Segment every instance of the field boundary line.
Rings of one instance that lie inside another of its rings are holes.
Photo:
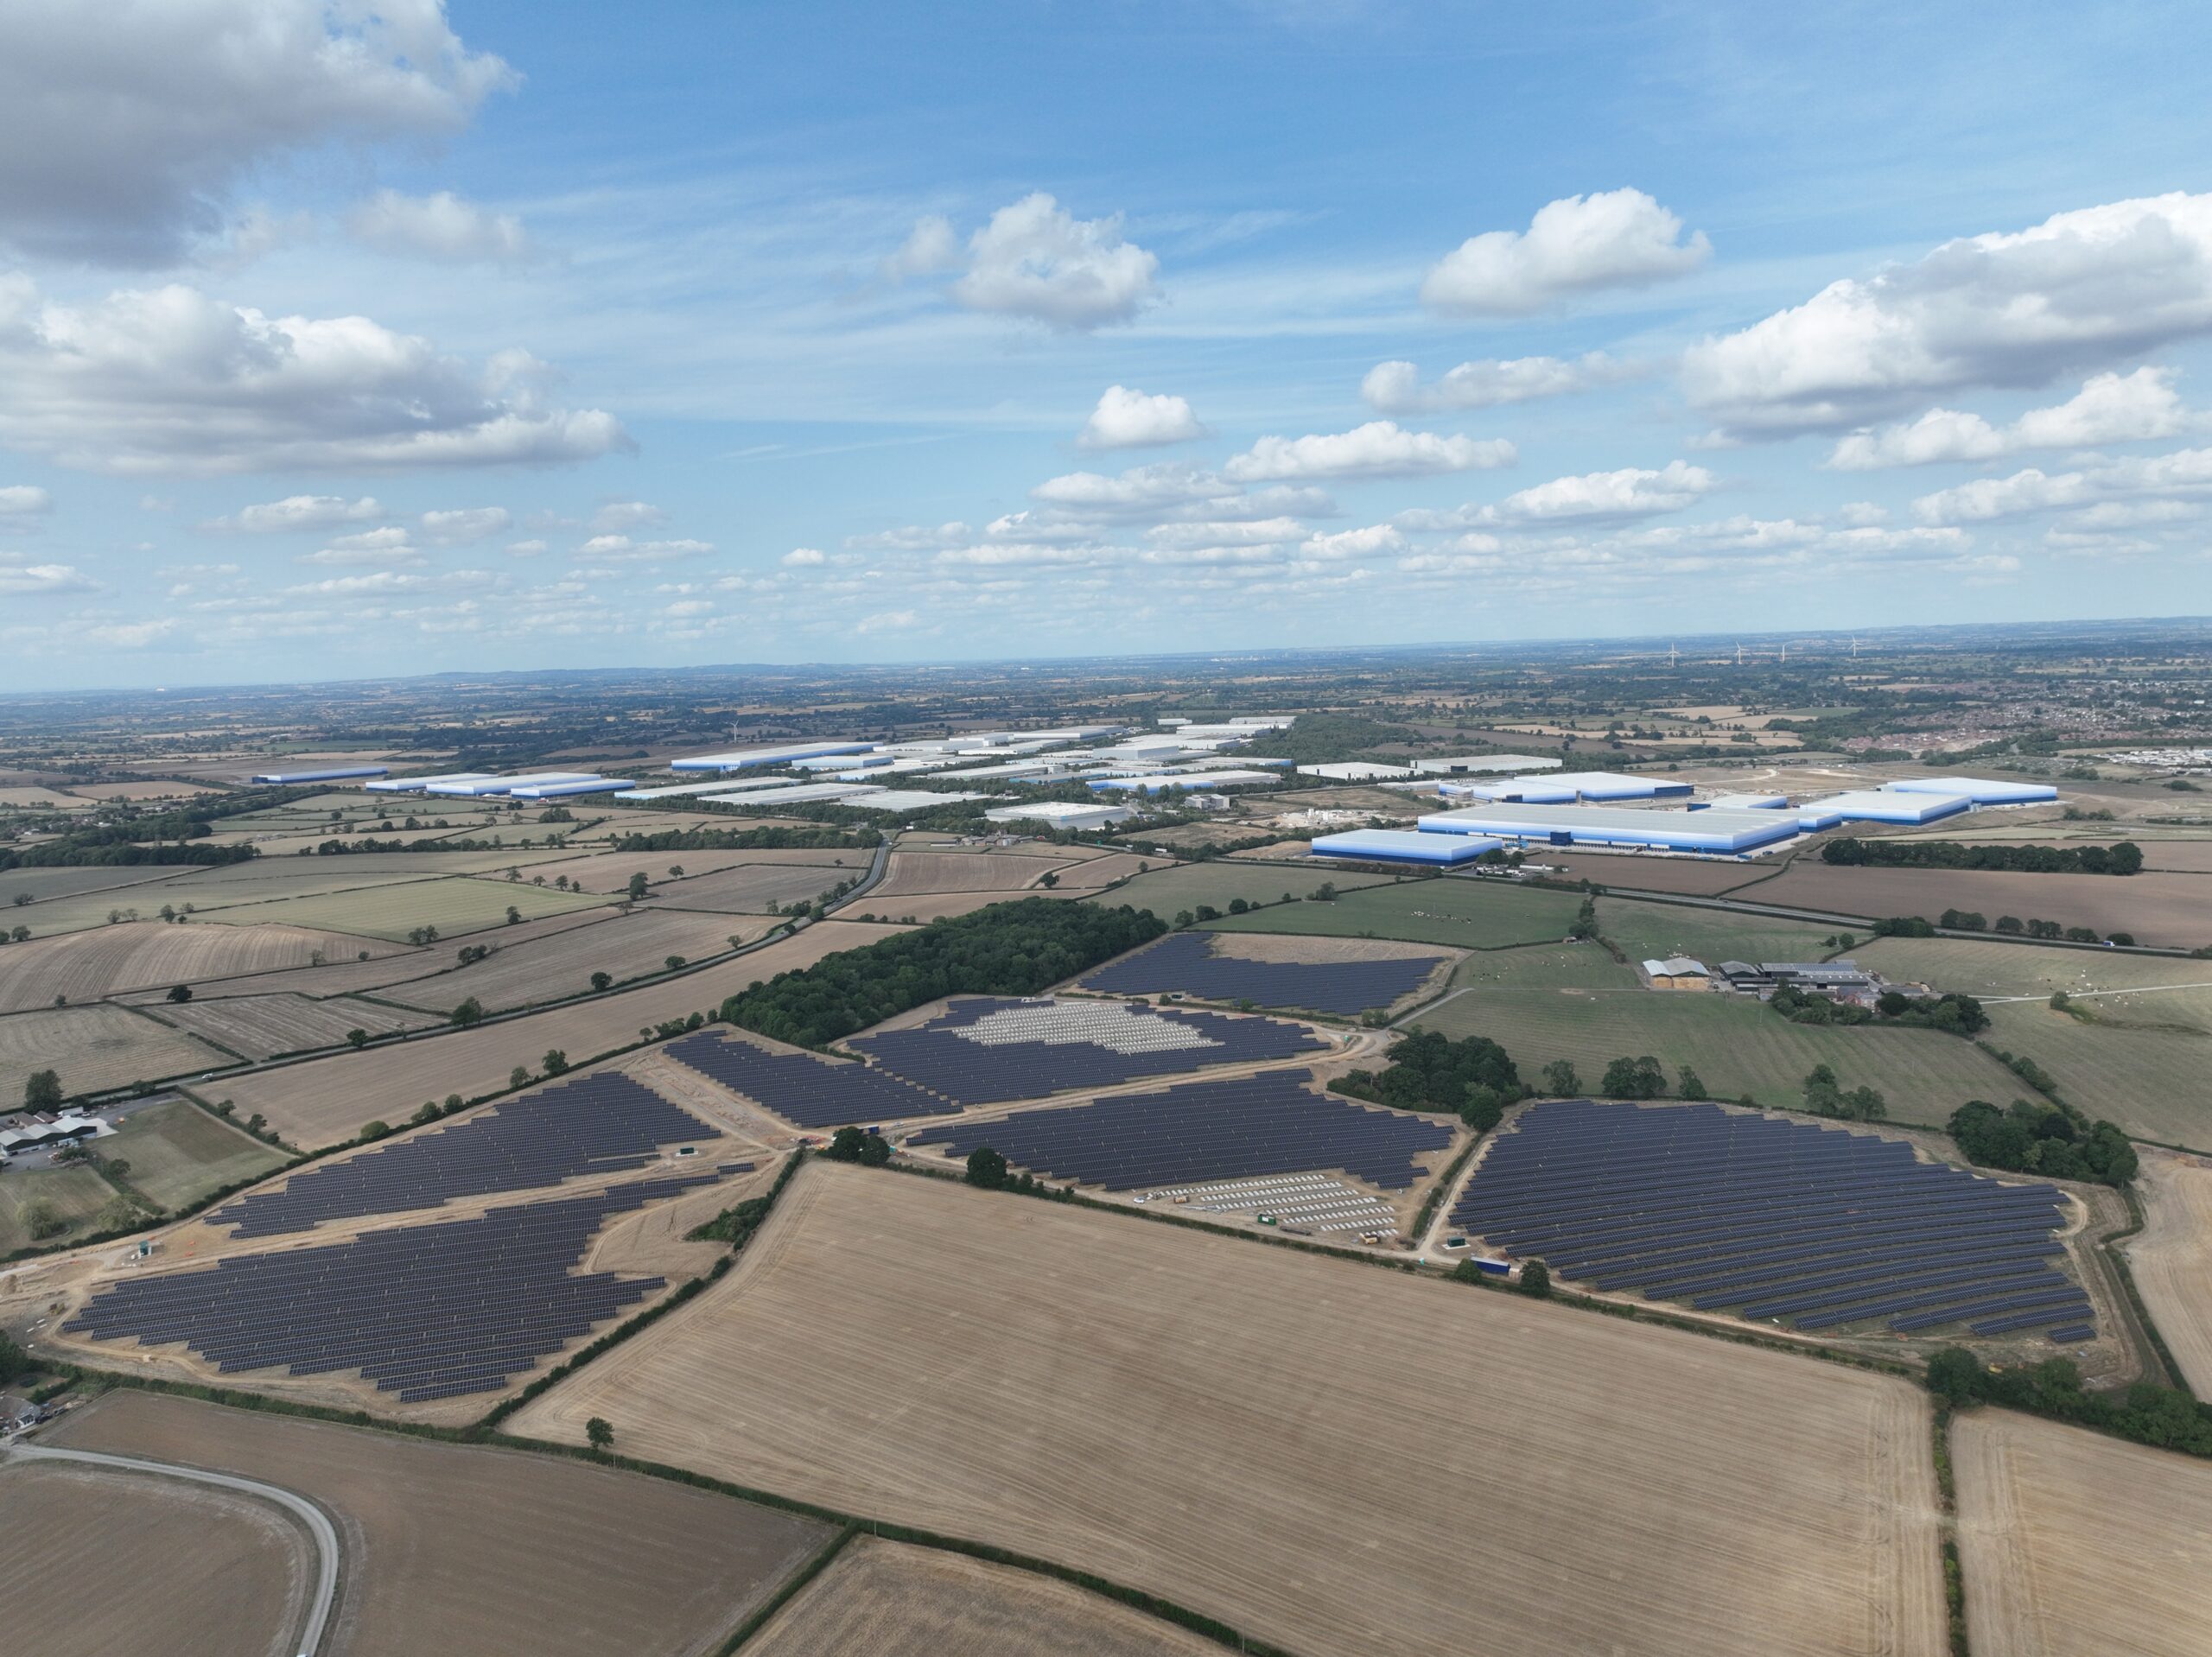
[[[761,1605],[746,1617],[718,1647],[715,1657],[730,1657],[764,1628],[779,1613],[833,1563],[860,1532],[857,1523],[848,1522],[795,1571]]]
[[[1957,1543],[1958,1514],[1955,1472],[1950,1455],[1949,1430],[1953,1412],[1949,1405],[1938,1399],[1931,1413],[1931,1457],[1938,1489],[1939,1508],[1938,1526],[1949,1657],[1971,1657],[1970,1634],[1967,1621],[1962,1557]]]
[[[2142,1232],[2147,1225],[2147,1213],[2133,1183],[2118,1189],[2127,1204],[2133,1223],[2096,1237],[2096,1248],[2113,1271],[2129,1309],[2170,1386],[2194,1399],[2197,1396],[2182,1370],[2141,1295],[2122,1244]]]

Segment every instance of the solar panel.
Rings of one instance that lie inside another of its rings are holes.
[[[635,1169],[658,1159],[664,1146],[717,1139],[721,1134],[623,1072],[601,1072],[516,1095],[465,1120],[297,1173],[280,1189],[255,1192],[222,1208],[209,1216],[242,1239],[308,1230],[323,1221],[436,1207],[455,1198],[557,1184],[569,1178]]]
[[[2051,1185],[2007,1184],[1916,1159],[1906,1141],[1699,1104],[1656,1106],[1567,1101],[1533,1106],[1495,1140],[1452,1212],[1452,1222],[1513,1255],[1543,1258],[1556,1273],[1610,1292],[1630,1291],[1758,1319],[1789,1319],[1803,1330],[1888,1322],[1892,1332],[1916,1334],[1970,1322],[1978,1335],[2082,1324],[2087,1298],[2055,1268],[2066,1201]]]
[[[1387,1006],[1421,987],[1438,962],[1433,955],[1311,963],[1252,960],[1221,953],[1222,936],[1208,931],[1186,931],[1170,934],[1083,979],[1083,988],[1122,996],[1180,992],[1221,1002],[1252,1001],[1256,1006],[1304,1009],[1349,1017]]]
[[[954,1113],[960,1106],[877,1068],[855,1062],[822,1058],[803,1052],[779,1053],[743,1039],[702,1031],[670,1044],[664,1051],[715,1082],[802,1127],[817,1128]]]
[[[1155,1076],[1187,1073],[1219,1063],[1258,1062],[1325,1050],[1327,1044],[1300,1026],[1279,1020],[1179,1009],[1156,1009],[1106,1001],[967,997],[954,999],[947,1011],[918,1027],[880,1032],[850,1043],[883,1068],[963,1107],[1039,1097],[1071,1089],[1106,1087]]]
[[[709,1173],[629,1182],[581,1195],[493,1210],[478,1218],[391,1228],[334,1244],[229,1257],[207,1268],[132,1278],[100,1292],[63,1327],[68,1332],[154,1347],[181,1341],[226,1375],[282,1367],[293,1376],[353,1371],[404,1403],[493,1390],[664,1286],[664,1279],[572,1271],[607,1217],[716,1180]]]
[[[1451,1145],[1453,1129],[1435,1121],[1314,1092],[1310,1071],[1298,1070],[1177,1086],[1153,1093],[1116,1096],[1084,1105],[1014,1112],[1001,1120],[927,1128],[909,1137],[907,1145],[943,1145],[957,1157],[988,1144],[1014,1165],[1046,1176],[1116,1190],[1185,1184],[1295,1171],[1339,1169],[1385,1189],[1404,1190],[1418,1177],[1415,1162]]]

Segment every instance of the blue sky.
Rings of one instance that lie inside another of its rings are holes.
[[[464,668],[916,659],[1726,631],[2212,612],[2205,510],[2212,502],[2212,125],[2183,6],[1984,8],[1251,3],[607,8],[340,0],[29,0],[0,16],[0,689],[350,676]]]

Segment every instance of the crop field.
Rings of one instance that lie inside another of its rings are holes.
[[[531,1015],[377,1051],[338,1054],[210,1086],[216,1098],[232,1098],[241,1118],[259,1111],[288,1143],[311,1149],[350,1139],[372,1119],[397,1123],[427,1101],[455,1093],[472,1099],[505,1088],[511,1070],[519,1064],[536,1074],[548,1049],[561,1048],[574,1065],[638,1041],[639,1030],[698,1011],[711,1013],[723,999],[755,981],[811,964],[823,955],[889,936],[898,929],[833,921],[814,924],[795,936],[700,972]],[[11,1019],[0,1019],[0,1041]]]
[[[2204,1091],[2204,1078],[2212,1072],[2212,1034],[2106,1023],[2085,1024],[2038,1003],[2014,1002],[1986,1007],[1993,1025],[1981,1038],[1998,1047],[2031,1057],[2055,1077],[2064,1097],[2093,1117],[2108,1118],[2135,1137],[2212,1152],[2212,1099]],[[2107,1011],[2104,1016],[2137,1019],[2158,1016],[2141,1009],[2176,997],[2130,998],[2133,1010],[2121,1016]],[[2015,1082],[2003,1100],[2026,1091]]]
[[[2136,1189],[2146,1211],[2145,1229],[2124,1245],[2134,1280],[2188,1387],[2201,1398],[2212,1394],[2212,1162],[2203,1158],[2145,1150]]]
[[[314,1573],[314,1546],[299,1523],[273,1504],[250,1496],[175,1479],[62,1463],[0,1464],[0,1507],[9,1516],[10,1568],[0,1597],[11,1649],[47,1657],[85,1657],[127,1652],[137,1657],[287,1656],[304,1617]]]
[[[192,1001],[180,1006],[157,1000],[146,1006],[147,1014],[252,1061],[339,1044],[357,1027],[376,1035],[438,1022],[430,1013],[411,1013],[372,1001],[346,998],[317,1000],[296,994],[282,994]]]
[[[1643,987],[1635,968],[1615,962],[1599,943],[1592,941],[1572,944],[1535,944],[1469,955],[1455,969],[1449,982],[1452,988],[1572,989],[1638,991]]]
[[[826,864],[778,863],[743,865],[656,886],[650,902],[659,907],[723,913],[766,914],[771,902],[780,907],[817,898],[842,882],[857,879],[866,872],[866,864],[842,868]]]
[[[2084,949],[1945,937],[1931,939],[1883,938],[1863,943],[1853,950],[1854,959],[1893,978],[1927,982],[1938,988],[1970,994],[1985,1000],[2012,995],[2043,999],[2061,989],[2070,994],[2179,985],[2212,987],[2212,962],[2152,957]],[[2164,996],[2108,998],[2129,1009],[2130,1017],[2155,1018]]]
[[[209,1192],[276,1169],[285,1159],[268,1146],[182,1099],[132,1109],[113,1136],[101,1141],[102,1154],[128,1161],[130,1184],[165,1210],[174,1211],[190,1205]]]
[[[768,930],[772,923],[758,917],[692,913],[646,907],[586,928],[575,928],[534,941],[508,946],[501,936],[496,952],[483,962],[378,989],[377,998],[444,1014],[471,995],[488,1011],[502,1011],[589,993],[592,974],[606,971],[617,983],[663,971],[671,954],[696,962],[728,952],[732,936],[748,942]],[[437,964],[451,967],[450,957]]]
[[[118,1194],[96,1171],[81,1165],[0,1174],[0,1255],[29,1245],[67,1242]],[[70,1229],[48,1238],[32,1237],[23,1210],[37,1200],[48,1203]]]
[[[1135,877],[1148,860],[1127,853],[1110,853],[1105,855],[1088,857],[1080,862],[1061,866],[1058,869],[1059,881],[1056,890],[1065,891],[1071,889],[1095,891],[1117,880]]]
[[[195,1000],[286,993],[302,994],[318,998],[377,991],[388,985],[420,979],[457,963],[458,949],[466,940],[442,941],[421,949],[363,938],[345,938],[351,947],[342,957],[327,956],[328,963],[264,974],[194,982]],[[607,923],[620,917],[616,907],[605,905],[595,909],[579,910],[500,928],[497,940],[500,954],[563,933]],[[356,961],[356,955],[369,954],[369,961]]]
[[[1573,1063],[1586,1087],[1595,1087],[1611,1058],[1650,1055],[1663,1063],[1671,1086],[1678,1066],[1694,1069],[1711,1095],[1732,1101],[1746,1095],[1769,1108],[1802,1108],[1804,1076],[1819,1063],[1831,1064],[1846,1089],[1868,1084],[1885,1094],[1892,1121],[1937,1127],[1969,1098],[2007,1101],[2024,1089],[2000,1064],[1965,1040],[1927,1029],[1801,1026],[1752,1000],[1715,994],[1479,987],[1421,1014],[1416,1023],[1453,1038],[1484,1035],[1502,1044],[1527,1081],[1546,1063],[1563,1058]]]
[[[1991,921],[2005,915],[2091,927],[2101,935],[2125,931],[2145,945],[2193,949],[2212,943],[2212,882],[2197,874],[2149,871],[2129,876],[1834,867],[1801,857],[1789,872],[1745,895],[1751,900],[1869,917],[1918,916],[1935,921],[1948,908],[1981,912]]]
[[[693,880],[739,867],[760,863],[761,853],[740,850],[607,852],[571,859],[541,872],[568,876],[571,883],[594,892],[616,893],[626,892],[632,874],[644,873],[653,892],[663,896],[683,891]],[[868,851],[825,849],[804,853],[803,862],[834,867],[836,860],[842,858],[851,872],[865,871],[871,855]],[[824,876],[821,883],[824,887],[842,876]],[[685,871],[681,878],[668,874],[671,867]]]
[[[1974,1650],[2018,1657],[2198,1657],[2212,1647],[2212,1463],[2032,1418],[1986,1408],[1955,1417],[1949,1431],[1957,1482],[1968,1631]]]
[[[1602,854],[1577,850],[1562,853],[1541,848],[1531,854],[1535,860],[1560,869],[1565,879],[1587,879],[1601,886],[1672,892],[1699,896],[1719,895],[1774,874],[1777,863],[1764,859],[1752,862],[1637,854]]]
[[[443,879],[419,879],[364,888],[226,907],[208,912],[205,920],[232,926],[277,923],[399,941],[417,927],[435,924],[442,936],[453,937],[507,924],[511,907],[525,921],[562,912],[604,905],[606,896],[565,892],[527,882],[455,876]]]
[[[1301,865],[1287,867],[1219,860],[1154,868],[1117,888],[1088,899],[1112,906],[1129,905],[1171,921],[1178,911],[1204,904],[1225,911],[1230,900],[1241,897],[1249,902],[1277,903],[1286,893],[1302,898],[1326,882],[1341,892],[1390,883],[1389,876],[1356,873]]]
[[[81,797],[35,785],[21,786],[0,786],[0,807],[25,808],[37,806],[48,807],[58,811],[82,810],[89,809],[93,802],[88,797]]]
[[[173,1460],[264,1481],[310,1497],[329,1511],[354,1549],[343,1573],[337,1626],[350,1632],[340,1648],[363,1654],[438,1654],[440,1657],[695,1657],[718,1649],[725,1635],[829,1534],[820,1524],[655,1478],[529,1452],[437,1443],[365,1429],[235,1410],[181,1398],[119,1390],[72,1414],[52,1438],[69,1447]],[[177,1555],[201,1566],[191,1547]]]
[[[1061,894],[1041,892],[1018,892],[986,891],[929,894],[905,894],[882,898],[874,891],[859,899],[852,912],[857,916],[874,916],[885,921],[924,924],[934,919],[965,915],[981,908],[1027,897],[1049,897]]]
[[[181,914],[192,905],[192,924],[212,919],[217,908],[230,911],[224,918],[238,922],[239,904],[256,902],[257,896],[286,895],[283,881],[262,891],[236,885],[207,889],[175,876],[162,880],[135,884],[118,889],[90,891],[42,900],[29,906],[5,911],[9,925],[27,924],[35,940],[95,930],[118,924],[159,923],[164,905]],[[302,874],[296,883],[316,894],[330,889]],[[393,877],[386,880],[366,882],[367,886],[394,885],[423,877]],[[358,877],[349,877],[344,885],[359,885]],[[273,913],[259,918],[280,919]]]
[[[870,895],[876,897],[976,891],[1014,892],[1035,885],[1046,873],[1060,871],[1071,859],[1036,854],[929,850],[898,850],[888,858],[885,879]]]
[[[721,1282],[525,1408],[518,1432],[580,1443],[587,1418],[603,1415],[632,1454],[1048,1558],[1154,1592],[1311,1657],[1407,1651],[1707,1657],[1876,1652],[1933,1657],[1944,1645],[1927,1399],[1893,1378],[1116,1216],[818,1163],[801,1171],[761,1235]]]
[[[0,1017],[0,1101],[18,1105],[28,1075],[48,1068],[57,1071],[65,1095],[97,1092],[228,1065],[236,1061],[198,1040],[129,1009],[110,1004],[16,1013]]]
[[[97,891],[117,890],[170,877],[175,870],[141,867],[80,867],[14,869],[0,873],[0,903],[10,927],[24,918],[14,911],[24,907],[15,901],[26,894],[35,901]]]
[[[1840,930],[1832,926],[1693,906],[1602,898],[1597,902],[1600,930],[1633,961],[1683,954],[1713,965],[1723,961],[1818,961],[1834,952],[1821,942]]]
[[[1497,881],[1447,879],[1411,881],[1343,892],[1334,902],[1306,901],[1209,923],[1218,930],[1292,933],[1398,939],[1479,950],[1561,939],[1573,922],[1581,900],[1579,896]]]
[[[157,922],[130,923],[0,948],[0,1013],[52,1006],[59,995],[77,1005],[128,991],[308,966],[320,954],[328,962],[350,961],[366,946],[373,955],[391,951],[340,935],[284,926],[245,930],[194,923],[173,925]]]
[[[1030,1657],[1038,1653],[1083,1654],[1083,1657],[1217,1657],[1223,1647],[1198,1635],[1055,1578],[949,1552],[862,1537],[848,1545],[823,1575],[807,1586],[743,1647],[750,1657]]]

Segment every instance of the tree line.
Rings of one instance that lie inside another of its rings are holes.
[[[2056,1356],[2028,1368],[1991,1368],[1967,1349],[1954,1347],[1939,1349],[1929,1361],[1926,1380],[1931,1392],[1955,1406],[1986,1403],[2027,1411],[2100,1430],[2139,1443],[2199,1456],[2212,1456],[2212,1410],[2178,1389],[2139,1381],[2118,1395],[2086,1390],[2078,1365],[2071,1358]]]
[[[1825,844],[1821,856],[1830,865],[2046,873],[2133,875],[2143,867],[2143,854],[2137,844],[2125,841],[2108,848],[2101,846],[2061,847],[2029,844],[1965,844],[1954,841],[1883,838],[1867,841],[1847,836]]]
[[[2107,1120],[2091,1121],[2083,1112],[2062,1101],[2048,1102],[2016,1099],[2007,1110],[1980,1099],[1967,1101],[1951,1115],[1947,1128],[1961,1152],[1975,1165],[2051,1178],[2125,1186],[2138,1172],[2139,1159],[2122,1128]]]
[[[1484,1036],[1450,1039],[1438,1032],[1421,1030],[1404,1035],[1390,1050],[1389,1062],[1380,1073],[1355,1069],[1330,1084],[1332,1092],[1402,1109],[1457,1114],[1479,1133],[1497,1126],[1506,1107],[1530,1095],[1512,1060],[1497,1043]]]
[[[872,849],[881,843],[881,834],[869,828],[846,828],[828,823],[819,827],[801,828],[787,825],[766,825],[743,829],[687,828],[624,835],[613,839],[614,850],[641,853],[703,850],[814,849]]]

